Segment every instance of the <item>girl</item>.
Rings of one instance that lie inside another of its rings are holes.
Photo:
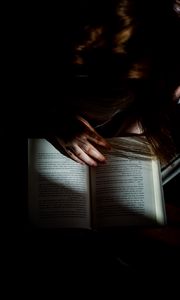
[[[178,150],[178,141],[175,133],[178,125],[177,108],[176,102],[172,101],[174,95],[177,100],[179,96],[179,75],[178,56],[179,50],[177,40],[179,33],[179,13],[178,9],[179,1],[143,1],[120,0],[118,1],[89,1],[85,3],[77,0],[75,6],[71,7],[70,20],[66,29],[66,33],[62,37],[64,49],[63,56],[63,66],[64,82],[61,86],[62,91],[61,102],[57,101],[52,112],[53,120],[51,120],[52,127],[47,138],[62,152],[69,157],[79,163],[95,166],[107,160],[101,152],[101,146],[110,150],[111,146],[107,141],[106,137],[131,134],[142,134],[146,137],[154,152],[161,161],[168,161]]]

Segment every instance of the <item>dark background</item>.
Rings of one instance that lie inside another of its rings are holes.
[[[166,228],[150,230],[141,230],[137,232],[133,229],[118,233],[118,235],[107,235],[84,233],[64,233],[57,231],[36,231],[29,229],[27,214],[27,129],[24,125],[29,117],[33,119],[33,109],[41,111],[42,103],[47,103],[50,95],[56,95],[57,74],[59,75],[56,65],[59,53],[52,54],[50,60],[46,60],[48,52],[54,53],[49,45],[57,46],[60,42],[56,38],[56,30],[50,33],[48,24],[51,23],[51,28],[57,28],[57,19],[48,18],[41,5],[37,6],[32,3],[11,5],[7,10],[7,18],[4,24],[8,31],[6,37],[5,50],[6,54],[4,78],[7,79],[7,85],[1,106],[1,145],[0,149],[1,165],[1,218],[2,224],[1,233],[1,258],[3,279],[7,282],[6,292],[12,291],[18,291],[25,295],[33,291],[38,287],[43,294],[51,287],[51,296],[58,287],[61,291],[66,290],[67,296],[71,289],[77,294],[83,290],[83,286],[87,286],[89,292],[97,286],[102,291],[117,290],[120,294],[126,288],[127,294],[131,289],[139,294],[143,284],[150,292],[152,285],[160,288],[165,292],[170,286],[172,294],[177,288],[177,282],[180,264],[180,213],[179,192],[180,180],[179,175],[164,187],[168,221]],[[44,29],[43,19],[46,25]],[[45,11],[49,10],[47,5]],[[43,23],[43,32],[41,31]]]

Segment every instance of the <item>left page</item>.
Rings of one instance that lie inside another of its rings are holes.
[[[38,227],[57,228],[81,228],[86,229],[90,228],[90,214],[89,171],[88,167],[79,164],[61,154],[54,146],[44,139],[29,139],[28,142],[28,210],[31,223]]]

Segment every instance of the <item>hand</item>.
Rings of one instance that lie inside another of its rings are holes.
[[[50,139],[49,140],[57,149],[68,157],[79,163],[84,164],[91,166],[96,166],[100,163],[105,163],[106,159],[104,155],[95,147],[100,146],[106,149],[112,149],[109,143],[95,131],[93,127],[83,118],[78,115],[71,123],[67,125],[62,135],[62,132],[60,137],[56,136],[54,140]]]

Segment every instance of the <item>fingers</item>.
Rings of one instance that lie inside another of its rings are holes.
[[[80,160],[87,165],[92,166],[97,166],[97,162],[87,154],[77,145],[74,146],[74,151],[73,156]],[[71,157],[72,159],[72,154]]]
[[[101,146],[109,150],[111,149],[111,145],[102,137],[95,131],[94,132],[90,132],[87,138],[89,141]]]
[[[71,158],[77,162],[91,166],[97,166],[99,162],[100,163],[105,163],[106,161],[106,159],[94,146],[87,142],[87,143],[81,141],[77,141],[79,142],[78,144],[74,143],[73,146],[74,147],[70,146],[64,147],[64,149],[70,157]]]
[[[64,149],[65,151],[71,159],[78,163],[83,164],[81,165],[85,165],[85,163],[74,154],[73,153],[71,149],[65,148]]]
[[[79,116],[77,116],[78,121],[81,123],[82,131],[78,133],[77,131],[76,136],[66,139],[58,138],[59,148],[63,148],[63,152],[69,157],[75,161],[82,164],[86,164],[90,166],[96,166],[100,164],[107,162],[105,157],[100,151],[96,149],[96,145],[102,146],[102,147],[110,150],[111,149],[111,145],[102,137],[97,133],[94,129],[86,120]]]
[[[75,161],[81,164],[85,164],[91,166],[97,166],[99,162],[101,164],[106,162],[106,160],[105,156],[100,153],[92,144],[90,144],[85,137],[80,137],[75,139],[67,144],[62,141],[62,140],[58,138],[59,143],[62,148],[63,146],[63,149],[66,155]]]
[[[80,149],[94,160],[97,162],[103,163],[107,161],[106,160],[105,156],[90,143],[86,140],[77,139],[78,145]],[[82,157],[78,155],[82,160],[86,162],[86,160],[82,159]]]
[[[108,143],[106,139],[105,139],[97,133],[91,125],[83,118],[79,116],[77,116],[77,119],[80,121],[85,125],[86,129],[87,139],[92,142],[99,145],[104,147],[110,150],[111,149],[111,145]]]

